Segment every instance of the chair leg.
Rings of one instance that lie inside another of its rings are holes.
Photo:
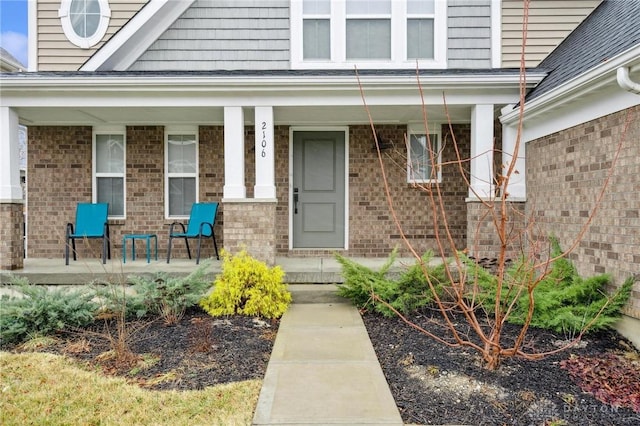
[[[185,242],[188,254],[189,259],[192,259],[190,251],[189,243],[188,242],[188,238],[185,238]]]
[[[107,242],[108,240],[104,237],[103,237],[102,258],[102,263],[105,264],[106,264],[106,260],[107,248]]]
[[[71,238],[72,244],[73,260],[76,261],[77,259],[77,254],[76,249],[75,238]]]
[[[216,241],[215,235],[212,231],[212,235],[214,246],[215,252],[217,260],[220,260],[218,252],[217,242]]]
[[[67,236],[65,246],[65,265],[69,266],[69,239]]]
[[[196,265],[200,264],[199,263],[201,250],[201,243],[202,237],[201,233],[198,237],[198,243],[197,252]]]
[[[169,236],[168,248],[167,253],[167,265],[170,261],[171,253],[172,237],[170,236]]]

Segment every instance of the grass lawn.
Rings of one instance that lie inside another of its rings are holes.
[[[253,380],[210,387],[197,391],[155,391],[143,389],[134,384],[130,384],[123,378],[107,377],[98,372],[88,371],[68,358],[46,353],[17,353],[0,352],[0,424],[8,426],[29,424],[40,425],[116,425],[120,424],[187,425],[203,424],[216,425],[250,425],[261,387],[261,381]]]

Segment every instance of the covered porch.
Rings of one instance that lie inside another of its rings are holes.
[[[0,185],[0,209],[4,242],[0,250],[0,270],[23,270],[30,267],[30,260],[56,258],[64,249],[59,233],[72,217],[76,202],[95,201],[95,132],[120,132],[126,139],[125,196],[125,214],[110,219],[116,243],[127,233],[150,232],[161,234],[173,219],[167,212],[166,129],[192,129],[197,136],[196,200],[221,202],[223,217],[215,234],[222,237],[223,247],[233,252],[244,245],[252,255],[275,265],[282,258],[328,258],[336,250],[352,256],[384,258],[400,241],[392,219],[386,214],[370,120],[385,136],[393,138],[397,158],[389,158],[389,164],[407,162],[405,139],[408,126],[420,126],[424,118],[445,130],[450,122],[462,129],[471,187],[444,177],[452,207],[460,217],[456,217],[459,249],[465,248],[465,228],[475,227],[479,214],[473,208],[482,198],[494,196],[495,165],[524,160],[521,154],[497,157],[496,139],[501,139],[502,152],[514,152],[513,132],[504,130],[508,138],[498,138],[496,120],[501,107],[518,100],[519,72],[495,70],[446,73],[433,70],[421,75],[422,95],[414,72],[362,72],[359,83],[352,71],[266,74],[210,73],[145,74],[127,73],[42,73],[11,76],[3,79]],[[344,216],[343,240],[336,246],[297,247],[294,241],[294,182],[293,134],[297,131],[325,132],[338,129],[345,133]],[[409,235],[424,242],[430,234],[421,199],[401,166],[393,183],[403,194],[399,204],[410,225]],[[31,142],[27,178],[27,261],[22,262],[22,203],[16,154],[18,122],[28,127]],[[512,182],[511,199],[524,202],[524,167],[520,167],[519,182]],[[528,85],[537,84],[543,74],[530,75]]]

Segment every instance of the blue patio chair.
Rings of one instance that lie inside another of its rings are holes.
[[[194,203],[191,210],[190,216],[186,230],[184,224],[177,222],[171,224],[169,230],[169,238],[167,256],[167,263],[169,263],[171,256],[172,240],[175,238],[184,238],[189,258],[191,260],[191,256],[188,239],[198,238],[198,243],[196,264],[199,264],[202,238],[212,238],[215,250],[216,258],[219,260],[218,250],[214,230],[216,216],[218,207],[218,203]],[[174,227],[177,225],[181,226],[182,232],[174,232]]]
[[[78,203],[76,211],[75,229],[73,223],[67,223],[66,230],[65,257],[65,263],[69,266],[69,244],[71,240],[74,261],[77,260],[75,241],[77,239],[102,239],[103,243],[102,258],[103,264],[106,264],[106,259],[111,257],[109,233],[109,227],[107,219],[108,215],[108,203]]]

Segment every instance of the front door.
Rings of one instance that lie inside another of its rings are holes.
[[[340,131],[294,131],[293,136],[293,248],[344,248],[345,244],[345,133]]]

